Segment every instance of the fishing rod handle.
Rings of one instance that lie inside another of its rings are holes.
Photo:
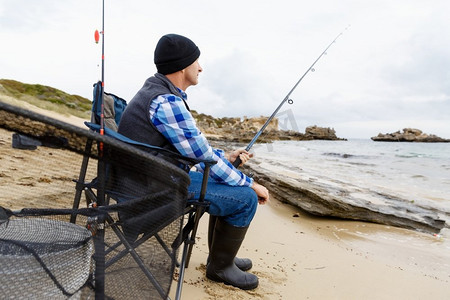
[[[236,159],[232,164],[235,168],[237,168],[241,165],[242,161],[240,158],[240,155],[238,155]],[[250,151],[252,145],[253,145],[252,141],[245,149],[246,152]],[[258,134],[257,136],[259,136]]]
[[[238,168],[242,162],[242,161],[238,155],[236,159],[232,164],[235,168]]]
[[[233,162],[233,166],[237,168],[239,167],[239,166],[242,162],[239,156],[238,156],[236,160]],[[247,173],[247,177],[253,178],[253,174],[254,175],[251,171],[248,175]]]

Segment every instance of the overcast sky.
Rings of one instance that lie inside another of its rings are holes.
[[[309,72],[291,96],[293,104],[285,104],[278,114],[284,129],[298,128],[302,132],[310,125],[334,128],[340,138],[369,138],[380,133],[394,132],[410,126],[426,132],[450,139],[450,1],[446,0],[370,0],[317,1],[289,0],[267,1],[245,0],[213,1],[209,0],[171,1],[133,1],[105,0],[105,90],[130,100],[148,77],[157,72],[153,62],[153,52],[158,39],[166,33],[182,34],[192,39],[201,49],[200,63],[204,69],[198,85],[187,90],[191,109],[218,117],[269,116],[314,61],[339,33],[344,32],[315,66],[315,72]],[[101,44],[94,43],[94,32],[102,26],[102,0],[0,0],[0,78],[17,80],[27,83],[48,85],[70,93],[92,98],[92,84],[101,78]]]

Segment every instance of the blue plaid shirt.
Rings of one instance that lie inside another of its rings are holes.
[[[189,112],[181,98],[172,94],[159,95],[152,103],[150,107],[150,118],[156,127],[175,147],[181,154],[190,157],[202,159],[212,159],[218,163],[211,167],[210,175],[215,181],[233,186],[252,186],[253,180],[237,169],[225,158],[223,150],[212,148],[205,137],[196,126],[196,123],[191,113]],[[184,99],[187,100],[187,96],[185,92],[179,90]],[[197,168],[201,170],[201,166],[197,165]]]

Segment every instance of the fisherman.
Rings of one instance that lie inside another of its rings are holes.
[[[214,281],[221,282],[246,290],[258,287],[258,277],[246,271],[253,267],[250,259],[236,257],[251,222],[256,212],[257,204],[265,204],[269,199],[269,193],[267,189],[231,165],[239,157],[244,164],[251,156],[248,152],[242,149],[226,153],[222,150],[212,148],[205,137],[198,128],[187,103],[186,88],[197,85],[199,73],[203,71],[199,63],[200,50],[193,41],[183,36],[175,34],[168,34],[161,37],[154,51],[154,62],[158,72],[146,80],[143,86],[129,103],[121,119],[119,133],[138,141],[177,151],[185,156],[201,159],[212,159],[218,163],[211,167],[205,199],[210,203],[208,210],[210,217],[208,240],[210,251],[207,263],[206,277]],[[191,183],[188,189],[193,201],[199,198],[202,181],[202,167],[198,165],[198,171],[189,171]]]

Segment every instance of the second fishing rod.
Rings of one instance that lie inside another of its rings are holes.
[[[344,31],[350,27],[348,25],[344,30],[337,35],[334,39],[325,49],[312,64],[300,78],[297,82],[289,92],[284,98],[272,114],[263,125],[250,142],[245,149],[247,152],[251,149],[253,145],[266,128],[271,121],[276,115],[283,105],[287,102],[291,104],[294,102],[290,98],[290,96],[300,83],[303,79],[310,71],[314,71],[314,67],[316,63],[320,60],[322,56],[326,54],[328,49],[332,46],[341,35],[343,35]],[[242,162],[238,155],[236,160],[232,163],[234,167],[238,167]]]

